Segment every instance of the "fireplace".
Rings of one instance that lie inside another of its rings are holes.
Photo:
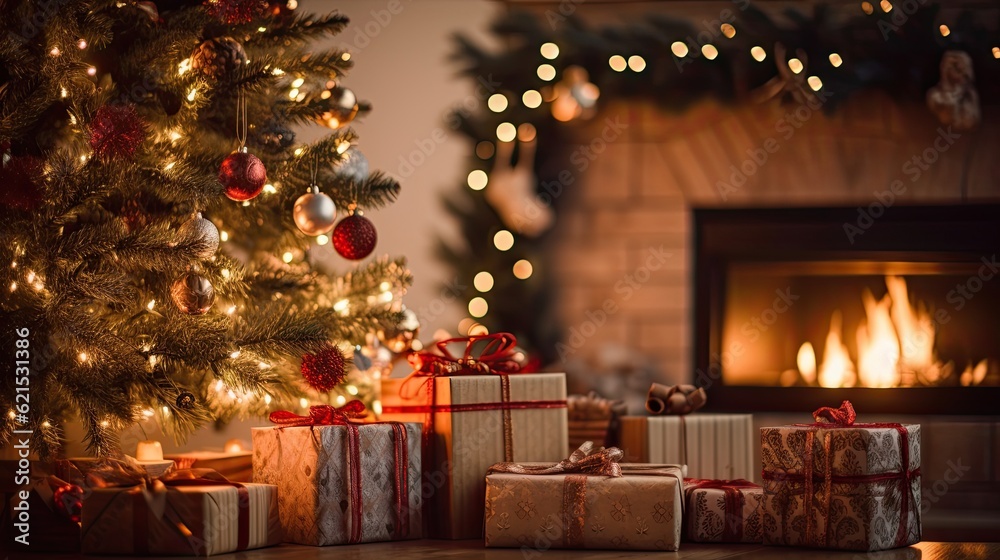
[[[803,411],[848,399],[865,411],[891,413],[995,414],[1000,386],[1000,205],[980,205],[885,207],[878,203],[860,208],[707,209],[694,211],[695,276],[694,345],[697,384],[712,387],[709,407],[717,410]]]

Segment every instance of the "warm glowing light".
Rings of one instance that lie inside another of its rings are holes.
[[[106,428],[109,427],[110,423],[108,420],[103,420],[99,423],[102,428]]]
[[[304,83],[305,79],[300,77],[295,80],[291,83],[291,87],[293,88],[297,88],[301,87]]]
[[[335,400],[337,406],[344,406],[346,403],[346,397],[343,395],[338,395]]]
[[[155,305],[155,299],[151,299],[147,304],[146,306],[148,310],[152,311],[154,309]]]
[[[239,358],[241,355],[241,350],[237,349],[230,353],[230,358],[235,359]]]
[[[811,343],[805,342],[800,348],[796,360],[798,370],[804,380],[810,385],[814,383],[816,379],[817,367],[816,356],[815,351]]]
[[[522,142],[529,142],[535,139],[536,135],[536,128],[530,123],[523,123],[518,126],[517,133],[517,138]]]
[[[528,90],[523,93],[522,97],[522,101],[525,106],[529,108],[535,108],[539,107],[542,101],[542,97],[540,93],[536,90]]]
[[[480,297],[476,297],[469,301],[468,308],[469,312],[473,317],[480,318],[486,315],[488,308],[488,304],[484,298]]]
[[[293,151],[295,156],[300,156],[304,153],[304,149],[302,148],[298,148]]]
[[[346,299],[342,299],[333,304],[333,309],[338,312],[344,312],[348,310],[349,306],[349,301]]]
[[[470,172],[467,178],[467,182],[470,188],[477,191],[484,189],[488,183],[488,176],[485,171],[476,169]]]
[[[540,50],[541,55],[545,58],[551,60],[557,58],[560,52],[559,47],[554,43],[548,42],[541,45]]]
[[[382,404],[380,400],[374,400],[371,407],[373,412],[376,416],[381,415],[383,411]]]
[[[861,6],[863,11],[866,15],[870,15],[874,12],[874,8],[872,4],[870,2],[864,1],[866,2],[862,2]]]
[[[838,53],[831,53],[829,56],[829,60],[832,66],[836,67],[840,67],[842,65],[843,61],[841,57]]]
[[[723,23],[720,27],[721,31],[726,38],[732,39],[736,34],[736,30],[734,26],[728,23]]]
[[[516,128],[511,122],[503,122],[497,128],[497,136],[500,141],[507,142],[513,141],[516,136]]]
[[[788,62],[789,69],[795,74],[799,74],[803,71],[804,67],[803,63],[799,59],[795,58],[791,58]]]
[[[628,67],[632,70],[636,72],[640,72],[646,68],[646,63],[642,56],[637,55],[629,56],[628,63]]]
[[[458,329],[460,334],[468,335],[469,330],[476,324],[475,320],[467,317],[461,320],[458,325]]]
[[[554,79],[556,75],[556,70],[552,65],[548,64],[543,64],[538,66],[536,73],[539,78],[545,81],[550,81]]]
[[[78,360],[82,363],[86,363],[89,359],[89,355],[85,352],[80,352],[78,355]]]
[[[1000,59],[1000,47],[993,47],[992,49],[992,53],[995,59]]]
[[[89,76],[96,76],[97,70],[95,67],[91,66],[90,68],[89,66],[86,72]]]
[[[887,296],[877,301],[870,290],[865,290],[862,296],[867,319],[857,329],[858,356],[858,374],[860,385],[867,387],[892,387],[898,384],[898,367],[900,358],[899,341],[890,316],[891,298]]]
[[[68,92],[65,87],[61,87],[60,90],[60,96],[61,98],[65,98],[68,97]]]
[[[197,88],[192,88],[186,97],[189,102],[194,101],[195,98],[197,94]]]
[[[901,277],[887,276],[885,280],[888,291],[888,296],[891,300],[890,317],[899,338],[899,344],[901,352],[900,365],[902,369],[910,371],[926,371],[937,362],[934,351],[935,339],[935,322],[926,308],[916,309],[910,305],[908,290],[905,280]]]
[[[227,231],[223,230],[221,231],[220,232],[220,239],[223,243],[224,242],[228,241],[229,237],[229,235]]]
[[[501,251],[506,251],[512,248],[514,242],[514,238],[512,233],[506,230],[499,230],[494,236],[494,244],[497,249]]]
[[[299,399],[299,404],[301,408],[307,408],[309,405],[309,401],[305,398],[304,397]]]
[[[807,82],[810,88],[814,91],[819,91],[822,87],[822,82],[819,77],[815,76],[810,76],[807,78]]]
[[[286,251],[282,256],[282,260],[286,263],[290,263],[293,259],[293,255],[291,251]]]
[[[270,405],[271,401],[272,403],[272,399],[271,395],[265,393],[264,398],[265,405]]]
[[[943,24],[939,26],[939,30],[940,34],[944,37],[946,37],[950,35],[950,30],[948,26]]]
[[[766,52],[762,47],[758,46],[753,46],[750,50],[751,55],[756,61],[761,62],[766,59]]]
[[[41,427],[43,428],[47,428],[51,427],[51,423],[50,422],[46,420],[41,423]]]
[[[490,96],[487,102],[489,109],[494,112],[499,113],[505,110],[508,106],[508,102],[507,97],[500,93],[497,93]]]
[[[718,56],[719,52],[717,48],[710,44],[703,45],[701,50],[706,59],[710,60],[714,60]]]
[[[888,13],[893,9],[893,7],[892,3],[888,0],[881,0],[880,5],[880,6],[883,11],[883,12]]]
[[[490,291],[494,285],[494,278],[488,271],[480,271],[474,278],[474,287],[479,291],[484,293]]]
[[[358,394],[358,392],[359,392],[357,387],[353,385],[347,385],[345,388],[348,393],[353,396]]]
[[[88,44],[86,40],[84,39],[80,39],[77,44],[77,47],[82,50],[87,48]]]
[[[232,315],[237,309],[236,305],[232,305],[228,307],[226,311],[227,314]]]
[[[686,56],[690,52],[686,44],[680,41],[677,41],[671,44],[671,52],[677,57],[682,57]]]
[[[532,275],[533,269],[532,265],[527,259],[521,259],[514,264],[513,269],[513,273],[516,278],[523,280],[528,278]]]
[[[476,322],[469,330],[468,334],[471,336],[480,336],[489,334],[488,328],[484,325],[477,323]]]
[[[624,57],[620,55],[614,55],[609,58],[609,65],[614,71],[619,72],[623,72],[627,67],[627,63]]]
[[[61,50],[57,47],[53,47],[49,52],[50,56],[57,57],[61,55]]]
[[[831,319],[831,326],[827,336],[824,348],[824,357],[819,369],[817,380],[820,386],[828,388],[845,387],[850,387],[854,385],[854,366],[850,359],[846,346],[842,342],[841,334],[842,328],[842,319],[840,313],[836,312]]]
[[[152,417],[156,414],[154,410],[150,408],[151,409],[144,409],[142,412],[143,417],[147,418],[147,419]]]
[[[321,234],[316,237],[316,241],[317,245],[322,246],[327,245],[330,241],[330,237],[324,234]]]

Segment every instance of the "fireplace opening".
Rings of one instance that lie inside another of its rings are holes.
[[[847,398],[873,412],[994,413],[1000,388],[1000,270],[996,258],[1000,243],[1000,206],[902,207],[892,208],[857,232],[860,210],[851,208],[695,210],[695,383],[710,387],[712,408],[730,410],[802,410]]]

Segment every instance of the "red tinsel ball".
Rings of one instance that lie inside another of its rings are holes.
[[[365,258],[374,250],[377,242],[377,232],[371,221],[359,214],[352,214],[341,220],[335,227],[332,234],[332,243],[338,254],[347,259],[358,260]]]
[[[103,160],[115,158],[131,158],[142,143],[146,137],[146,124],[137,113],[134,105],[105,105],[98,110],[90,124],[89,131],[89,141],[95,156]]]
[[[207,0],[205,4],[207,12],[213,17],[226,24],[234,25],[247,23],[264,14],[268,8],[268,3],[264,0]]]
[[[241,202],[255,198],[263,189],[267,179],[264,165],[257,157],[246,152],[238,151],[227,156],[221,164],[218,179],[225,188],[225,195],[232,200]]]
[[[327,392],[344,381],[346,373],[346,358],[340,349],[335,346],[330,346],[316,353],[303,356],[301,366],[301,373],[310,387],[320,392]]]
[[[75,523],[79,523],[81,519],[83,492],[82,488],[77,485],[68,483],[55,489],[53,493],[53,500],[55,507],[55,511],[60,515]]]
[[[31,156],[14,156],[5,160],[0,167],[0,183],[3,187],[0,191],[0,204],[15,210],[32,211],[38,207],[42,199],[41,190],[39,184],[42,178],[44,165],[41,159]]]

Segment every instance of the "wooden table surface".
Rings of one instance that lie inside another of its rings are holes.
[[[957,543],[923,542],[907,548],[868,553],[818,550],[750,545],[714,545],[683,543],[680,551],[673,553],[649,553],[617,551],[561,550],[538,551],[513,549],[484,549],[480,541],[451,541],[420,540],[345,546],[315,547],[287,545],[210,557],[214,560],[314,560],[326,559],[349,560],[411,560],[428,558],[502,560],[605,560],[649,557],[699,560],[716,560],[720,559],[745,560],[776,559],[780,560],[817,559],[860,560],[935,560],[966,559],[971,560],[1000,559],[1000,543]],[[9,559],[84,560],[98,558],[94,556],[67,555],[19,554]],[[115,557],[119,560],[129,560],[129,557]]]

